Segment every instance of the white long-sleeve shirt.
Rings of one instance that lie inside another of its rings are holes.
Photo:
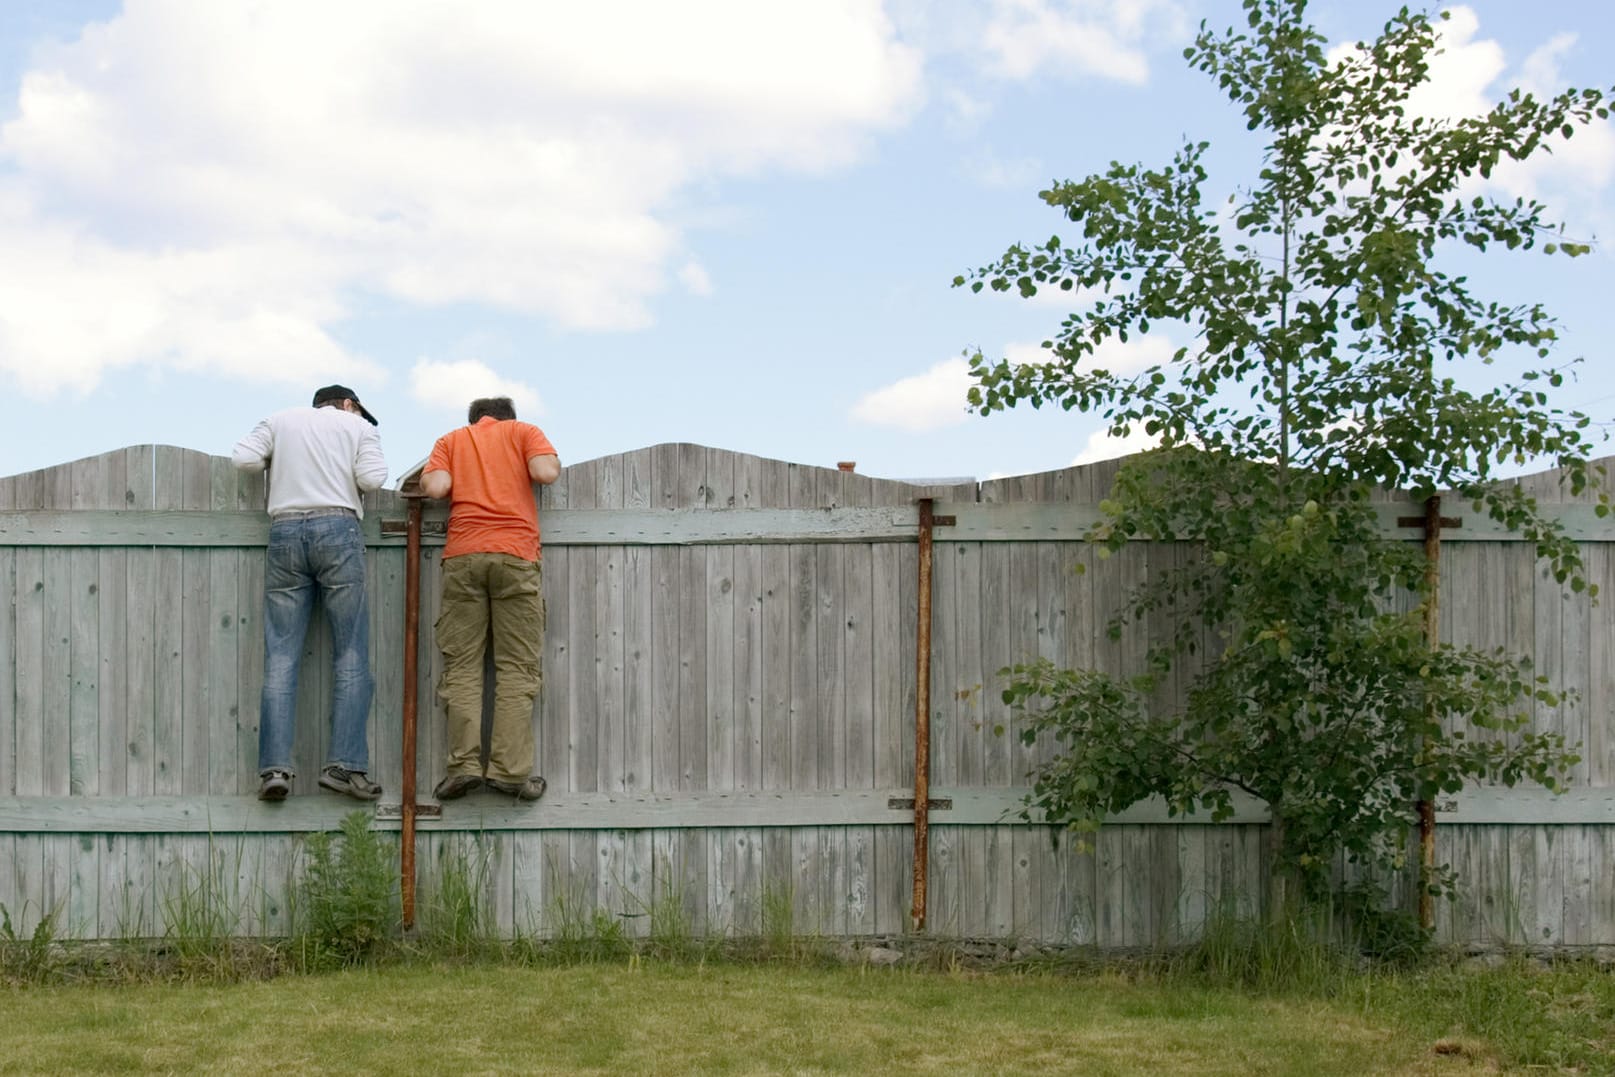
[[[378,489],[386,480],[387,468],[376,429],[359,416],[335,407],[297,407],[278,412],[261,421],[235,446],[232,456],[236,467],[250,472],[269,468],[269,514],[327,508],[347,508],[362,516],[360,492]]]

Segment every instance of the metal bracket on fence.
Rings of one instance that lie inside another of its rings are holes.
[[[440,804],[417,803],[415,807],[415,814],[418,819],[440,819],[442,815],[442,809]],[[375,810],[375,819],[402,819],[402,804],[379,804]]]
[[[904,798],[894,797],[888,799],[888,808],[892,810],[913,811],[915,807],[915,797]],[[929,798],[926,803],[929,811],[949,810],[953,808],[952,798]]]
[[[382,519],[380,523],[380,535],[407,535],[408,526],[406,520]],[[437,535],[446,534],[447,521],[441,520],[423,521],[421,527],[422,533]]]
[[[950,527],[957,526],[957,515],[934,515],[931,522],[934,527]]]
[[[1424,528],[1427,522],[1425,516],[1399,516],[1396,521],[1399,528]],[[1440,526],[1442,530],[1455,529],[1461,529],[1463,522],[1462,518],[1456,517],[1440,517]]]

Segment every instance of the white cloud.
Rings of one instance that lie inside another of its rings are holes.
[[[1027,79],[1049,68],[1063,75],[1093,75],[1134,84],[1146,83],[1149,73],[1146,45],[1158,33],[1177,34],[1183,21],[1182,10],[1174,0],[993,0],[991,15],[981,37],[988,71],[1000,77],[1013,80]]]
[[[971,415],[966,409],[966,396],[973,383],[967,360],[961,357],[938,363],[924,373],[908,377],[863,395],[854,405],[850,414],[857,421],[919,433],[964,423]],[[1090,361],[1085,361],[1084,369],[1105,369],[1122,377],[1170,360],[1176,347],[1162,335],[1140,337],[1126,343],[1110,340],[1100,347]],[[1052,354],[1037,343],[1010,343],[1004,348],[1003,357],[1013,364],[1043,364],[1052,360]]]
[[[974,133],[992,112],[992,104],[955,86],[944,91],[940,97],[945,108],[946,124],[957,133]]]
[[[1458,6],[1450,9],[1448,19],[1437,21],[1437,50],[1429,59],[1428,80],[1410,95],[1407,108],[1410,115],[1446,119],[1482,115],[1495,104],[1487,90],[1506,68],[1506,57],[1502,46],[1494,40],[1474,38],[1479,29],[1479,17],[1468,7]]]
[[[733,0],[554,5],[496,0],[465,6],[395,0],[279,0],[272,4],[200,4],[184,0],[129,0],[120,15],[39,56],[22,78],[13,118],[0,134],[0,366],[35,392],[93,387],[104,368],[126,364],[199,365],[305,381],[302,369],[370,370],[333,335],[349,295],[367,292],[418,304],[479,303],[546,318],[562,328],[625,329],[649,323],[649,300],[665,289],[682,239],[671,208],[690,185],[768,170],[824,170],[852,161],[872,134],[902,122],[920,100],[919,55],[898,38],[875,0],[819,0],[794,6]],[[73,296],[72,311],[39,302],[43,263],[53,296]]]
[[[1126,376],[1138,373],[1153,366],[1170,362],[1178,347],[1162,333],[1134,336],[1126,343],[1112,337],[1101,343],[1092,354],[1083,358],[1079,368],[1085,371],[1105,370],[1116,376]],[[1054,360],[1053,353],[1036,343],[1012,343],[1005,347],[1005,358],[1013,364],[1042,364]]]
[[[1428,81],[1409,94],[1408,115],[1448,121],[1481,116],[1489,112],[1514,85],[1545,100],[1566,88],[1558,67],[1560,58],[1577,46],[1574,34],[1558,34],[1532,52],[1515,72],[1509,72],[1507,55],[1498,41],[1480,37],[1481,23],[1474,10],[1464,5],[1451,8],[1447,19],[1437,21],[1437,51],[1429,58]],[[1537,198],[1551,188],[1555,203],[1572,203],[1583,213],[1597,210],[1591,196],[1615,179],[1615,123],[1600,121],[1578,131],[1572,139],[1555,135],[1543,141],[1546,149],[1523,162],[1503,161],[1486,181],[1476,180],[1475,188],[1491,186],[1512,197]],[[1337,61],[1357,49],[1352,43],[1330,49],[1330,61]]]
[[[873,425],[891,427],[914,433],[925,432],[964,423],[970,415],[966,410],[966,395],[972,382],[967,361],[963,358],[955,358],[935,365],[923,374],[912,376],[866,394],[856,402],[851,413],[854,419]]]
[[[965,174],[982,186],[994,189],[1032,191],[1039,189],[1048,182],[1047,170],[1039,158],[1025,157],[1010,159],[1000,158],[988,150],[976,155],[963,164]],[[1040,290],[1037,299],[1042,299],[1048,291],[1060,295],[1058,288]]]
[[[526,383],[502,377],[481,361],[466,359],[451,361],[440,361],[422,358],[415,363],[410,372],[410,393],[418,401],[434,409],[463,413],[472,400],[479,398],[505,396],[511,398],[519,416],[526,417],[542,415],[543,405],[538,392]]]
[[[714,290],[709,275],[703,266],[692,260],[680,268],[677,275],[680,282],[689,294],[702,297],[710,296]]]
[[[1159,438],[1145,433],[1141,428],[1135,428],[1124,438],[1113,437],[1105,430],[1096,431],[1089,436],[1082,450],[1071,462],[1071,466],[1079,466],[1130,455],[1156,448],[1159,444]]]

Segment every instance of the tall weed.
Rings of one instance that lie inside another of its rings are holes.
[[[306,864],[299,889],[297,955],[304,967],[317,969],[358,963],[376,952],[396,934],[399,924],[396,851],[390,839],[370,829],[370,814],[356,810],[343,818],[340,834],[322,833],[311,835],[305,845]]]
[[[49,980],[60,964],[56,936],[61,906],[59,902],[55,907],[42,913],[31,932],[21,933],[17,929],[6,906],[0,903],[0,982],[40,983]],[[18,915],[27,914],[26,902]]]

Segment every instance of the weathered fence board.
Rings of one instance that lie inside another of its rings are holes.
[[[1028,746],[998,694],[997,669],[1032,657],[1122,673],[1178,622],[1167,610],[1109,640],[1105,626],[1130,587],[1194,554],[1187,546],[1137,542],[1102,563],[1081,539],[1118,465],[927,488],[688,445],[663,445],[572,466],[542,495],[548,628],[534,734],[551,793],[535,807],[478,794],[419,821],[422,921],[455,871],[479,887],[500,930],[554,933],[603,911],[635,935],[649,932],[651,910],[677,907],[698,930],[890,934],[909,926],[915,702],[918,498],[929,495],[953,522],[936,528],[931,659],[932,796],[952,803],[931,813],[931,931],[1127,946],[1182,942],[1220,910],[1255,911],[1263,895],[1263,808],[1243,800],[1229,822],[1175,818],[1149,803],[1118,816],[1083,850],[1017,818],[1027,773],[1056,748],[1046,737]],[[146,445],[0,481],[0,899],[23,930],[54,910],[77,936],[154,935],[221,903],[235,910],[231,932],[285,933],[304,834],[333,828],[353,805],[315,789],[329,736],[329,629],[315,616],[300,678],[294,797],[275,807],[254,800],[262,661],[264,481],[198,452]],[[1536,725],[1583,745],[1575,790],[1561,798],[1529,789],[1472,789],[1441,804],[1439,837],[1463,884],[1438,925],[1447,940],[1615,944],[1615,650],[1607,608],[1569,597],[1534,564],[1531,550],[1460,504],[1463,526],[1445,534],[1444,637],[1525,652],[1571,696],[1536,711]],[[405,501],[384,491],[365,497],[373,670],[372,771],[387,790],[376,828],[398,826]],[[447,751],[432,630],[439,608],[443,507],[431,505],[422,563],[417,785],[426,800]],[[1583,545],[1591,581],[1615,595],[1614,525],[1547,477],[1529,484]],[[1379,505],[1387,534],[1418,538],[1398,520],[1417,511],[1389,494]],[[1181,671],[1160,690],[1181,694],[1190,674]]]

